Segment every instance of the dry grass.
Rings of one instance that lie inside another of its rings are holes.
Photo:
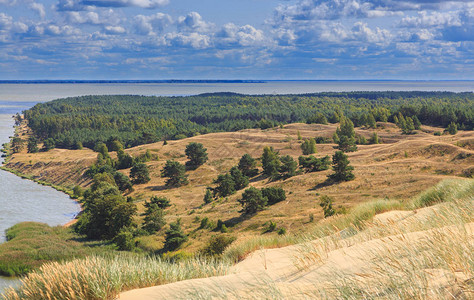
[[[241,218],[240,207],[236,200],[240,197],[241,191],[221,201],[202,206],[205,190],[218,175],[228,171],[244,153],[249,153],[254,157],[259,157],[264,146],[272,146],[283,155],[290,155],[296,159],[301,153],[300,145],[296,138],[298,130],[304,138],[319,136],[331,137],[338,125],[290,124],[284,127],[266,130],[250,129],[237,132],[213,133],[176,141],[169,141],[167,146],[160,143],[139,146],[125,151],[135,156],[143,153],[148,149],[159,155],[160,160],[147,163],[150,168],[152,179],[148,184],[135,186],[135,192],[130,195],[138,199],[139,213],[143,212],[142,202],[154,195],[169,197],[172,204],[166,217],[169,223],[181,218],[186,233],[191,233],[190,242],[186,246],[185,251],[193,252],[201,248],[213,233],[206,230],[196,230],[200,224],[195,222],[195,216],[207,217],[215,223],[219,219],[236,224],[228,227],[230,232],[238,236],[237,242],[244,242],[250,238],[261,235],[264,223],[270,220],[277,222],[277,228],[285,228],[288,233],[296,234],[308,232],[308,215],[312,213],[315,222],[323,219],[322,209],[318,205],[319,195],[325,194],[335,198],[335,206],[350,208],[375,199],[388,199],[401,202],[447,178],[455,178],[474,165],[474,151],[468,146],[474,138],[473,132],[460,132],[454,136],[438,136],[420,131],[410,136],[402,135],[399,129],[389,123],[382,123],[376,131],[385,144],[359,146],[359,151],[349,154],[349,158],[355,169],[356,180],[335,185],[325,185],[326,176],[332,171],[302,174],[283,181],[269,182],[263,178],[252,180],[251,185],[257,187],[280,186],[287,191],[287,200],[274,205],[250,218]],[[20,153],[13,156],[7,167],[56,184],[71,186],[77,184],[88,185],[78,174],[94,161],[96,154],[90,150],[56,150],[37,154]],[[189,142],[202,142],[209,152],[209,161],[196,170],[188,172],[190,184],[181,188],[167,189],[164,185],[164,178],[160,178],[160,170],[167,159],[175,159],[185,163],[184,149]],[[318,156],[332,155],[335,151],[332,144],[317,145]],[[356,132],[368,138],[375,131],[358,128]],[[276,233],[264,234],[262,239],[271,241]],[[147,250],[150,245],[160,248],[161,242],[147,243]],[[427,132],[440,130],[432,127],[422,127]]]
[[[23,279],[20,287],[15,290],[10,288],[3,295],[3,299],[64,299],[75,300],[114,299],[119,292],[132,289],[164,284],[188,279],[223,275],[227,273],[229,265],[225,262],[198,258],[172,263],[156,257],[133,256],[124,254],[113,256],[91,256],[85,259],[74,260],[66,263],[51,263],[43,265],[39,270],[29,274]]]

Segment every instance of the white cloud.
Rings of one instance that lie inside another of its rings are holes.
[[[462,24],[458,12],[450,11],[452,12],[434,12],[420,11],[417,16],[408,16],[404,18],[400,21],[400,26],[405,27],[410,27],[423,28],[437,26],[461,26]]]
[[[46,12],[43,4],[34,2],[30,4],[30,8],[36,12],[37,12],[41,19],[44,19],[46,15]]]
[[[116,35],[122,34],[126,33],[126,29],[120,26],[106,26],[105,29],[107,34]]]
[[[257,29],[250,25],[246,25],[239,27],[232,23],[226,23],[216,35],[217,38],[219,38],[220,42],[226,44],[237,44],[241,46],[253,46],[264,45],[267,39],[266,39],[263,31]]]
[[[172,19],[170,15],[162,13],[158,13],[153,15],[148,16],[140,15],[135,16],[133,21],[134,23],[135,31],[140,34],[148,35],[152,35],[156,33],[156,32],[160,32],[164,30],[164,28],[172,24]]]
[[[191,47],[197,49],[203,49],[211,47],[211,40],[209,36],[195,32],[187,33],[169,33],[165,35],[166,39],[171,45]]]
[[[191,12],[185,16],[182,16],[178,18],[178,26],[180,29],[199,32],[207,32],[211,30],[215,25],[212,23],[204,21],[199,13],[195,12]]]

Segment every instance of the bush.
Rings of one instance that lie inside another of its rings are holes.
[[[278,170],[279,170],[279,176],[284,179],[289,178],[296,175],[297,163],[291,156],[287,155],[280,158],[281,164]]]
[[[146,209],[144,214],[144,218],[142,227],[147,233],[152,234],[162,229],[166,222],[164,218],[164,216],[163,209],[159,207],[156,203],[145,203]]]
[[[209,256],[216,256],[221,255],[224,251],[230,244],[236,240],[236,238],[232,236],[224,235],[215,235],[210,238],[208,242],[202,251],[203,254]]]
[[[173,251],[177,249],[184,243],[188,240],[188,238],[184,233],[181,228],[181,224],[179,219],[178,221],[174,223],[170,223],[170,228],[166,231],[165,236],[164,250]]]
[[[454,135],[458,132],[457,125],[453,122],[451,122],[446,129],[446,130],[449,134]]]
[[[267,188],[265,188],[261,189],[262,195],[264,197],[267,199],[267,204],[270,205],[286,200],[286,195],[285,191],[281,188],[271,187]]]
[[[205,195],[203,200],[205,204],[211,203],[213,199],[212,193],[210,189],[208,188],[207,187]]]
[[[303,154],[303,155],[307,155],[316,153],[316,141],[313,138],[304,140],[301,146],[301,147]]]
[[[329,156],[326,156],[322,158],[317,158],[311,155],[311,156],[307,157],[301,156],[298,158],[299,166],[307,172],[314,172],[321,171],[329,169],[329,167],[331,163]]]
[[[113,241],[117,246],[119,250],[127,251],[131,251],[135,248],[135,244],[133,235],[131,231],[127,228],[123,228],[114,238]]]
[[[241,204],[243,208],[243,212],[246,214],[251,214],[255,213],[260,210],[261,210],[266,206],[267,202],[267,198],[263,197],[262,192],[262,191],[253,187],[248,188],[250,189],[246,189],[242,195],[242,198],[238,200],[240,204]]]
[[[279,234],[277,235],[285,235],[286,233],[286,229],[284,228],[280,228],[277,233]]]
[[[275,231],[276,227],[277,226],[275,222],[271,221],[270,221],[266,230],[266,232],[271,232]]]
[[[330,197],[326,195],[322,195],[320,199],[320,205],[323,209],[325,219],[326,218],[332,216],[335,214],[335,211],[332,206],[334,201],[333,198]]]

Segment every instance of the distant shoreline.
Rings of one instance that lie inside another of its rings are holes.
[[[205,80],[179,80],[175,79],[167,80],[80,80],[71,79],[67,80],[0,80],[0,84],[150,84],[157,83],[155,84],[163,83],[167,84],[180,83],[255,83],[282,82],[470,82],[474,82],[474,79],[448,80],[443,79],[441,80],[414,80],[392,79],[315,79],[317,80],[309,79],[279,80]]]

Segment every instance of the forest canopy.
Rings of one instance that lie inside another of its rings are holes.
[[[400,112],[405,116],[416,117],[422,124],[445,127],[452,123],[456,124],[459,129],[472,130],[474,126],[474,93],[433,92],[348,92],[346,93],[325,93],[294,95],[246,95],[230,93],[203,94],[194,96],[179,96],[167,97],[120,95],[71,97],[38,104],[23,113],[38,140],[51,143],[60,148],[75,149],[79,144],[93,149],[98,142],[107,142],[110,138],[120,140],[127,148],[133,146],[171,139],[177,139],[211,132],[226,131],[234,131],[250,128],[269,128],[277,125],[298,122],[314,122],[323,116],[330,122],[337,123],[342,115],[347,117],[357,126],[365,125],[368,119],[374,117],[376,121],[392,121]]]

